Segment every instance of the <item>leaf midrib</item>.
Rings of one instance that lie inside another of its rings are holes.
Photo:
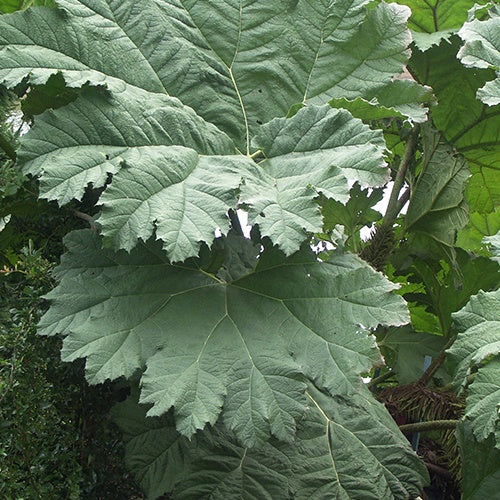
[[[238,86],[232,68],[238,54],[240,38],[242,31],[242,6],[240,0],[240,24],[238,30],[238,41],[230,67],[211,45],[201,29],[197,24],[189,11],[184,4],[184,0],[179,0],[180,4],[190,19],[193,25],[205,42],[208,48],[218,59],[227,70],[239,101],[245,124],[245,132],[246,154],[250,157],[250,134],[247,114],[245,106]]]

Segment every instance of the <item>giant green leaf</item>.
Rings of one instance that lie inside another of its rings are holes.
[[[230,134],[243,149],[249,149],[251,131],[276,116],[284,116],[292,104],[303,101],[323,102],[328,98],[344,96],[357,97],[386,82],[401,72],[408,56],[406,49],[411,37],[405,25],[410,10],[402,6],[382,4],[365,12],[366,0],[337,0],[333,2],[290,2],[286,0],[271,3],[260,1],[244,5],[234,0],[219,0],[207,6],[194,1],[148,0],[143,2],[91,0],[58,0],[59,10],[40,9],[3,18],[0,25],[0,80],[12,86],[28,75],[33,83],[43,83],[52,74],[60,70],[69,86],[80,86],[86,82],[116,90],[135,86],[153,93],[169,93],[195,109],[203,117]],[[51,26],[50,35],[36,26]]]
[[[417,50],[413,53],[410,66],[418,81],[432,87],[440,105],[431,108],[430,113],[435,125],[455,148],[467,158],[472,175],[467,184],[466,197],[472,212],[488,213],[493,211],[500,203],[500,105],[490,106],[482,103],[476,99],[476,91],[495,75],[492,70],[465,68],[456,57],[459,46],[458,37],[454,36],[451,44],[443,42],[437,47],[433,47],[424,53]]]
[[[469,176],[468,166],[466,160],[455,153],[452,148],[444,143],[438,134],[426,128],[423,138],[422,172],[419,176],[416,184],[412,190],[409,207],[406,216],[406,223],[409,230],[424,232],[430,235],[439,242],[452,246],[455,242],[457,230],[466,225],[468,212],[464,197],[465,184]]]
[[[489,292],[480,292],[471,298],[468,304],[458,312],[453,315],[459,333],[453,345],[447,352],[456,365],[454,383],[459,388],[464,386],[467,382],[467,378],[473,367],[478,367],[484,360],[493,355],[500,353],[500,290]]]
[[[303,431],[298,433],[296,445],[293,450],[297,464],[294,469],[297,476],[298,487],[296,495],[297,499],[320,498],[357,499],[362,498],[406,498],[418,496],[422,483],[426,481],[427,473],[423,465],[409,448],[406,439],[401,439],[401,435],[395,423],[383,406],[369,397],[358,395],[348,398],[341,396],[332,399],[311,388],[308,393],[312,410],[305,415]],[[379,436],[384,436],[381,444]],[[395,448],[399,452],[393,455]],[[332,482],[332,474],[336,478]]]
[[[465,419],[470,420],[473,431],[476,437],[480,441],[485,441],[491,434],[495,442],[495,446],[500,449],[500,357],[496,356],[493,360],[489,361],[486,365],[480,368],[473,382],[469,387],[469,393],[466,401],[467,407]]]
[[[475,5],[488,3],[488,0],[391,0],[390,1],[405,5],[411,8],[412,12],[408,25],[412,30],[413,41],[420,50],[425,51],[435,45],[439,45],[441,41],[446,40],[461,27],[468,18],[468,11]]]
[[[114,409],[114,418],[124,432],[126,440],[126,461],[151,498],[170,491],[175,498],[271,498],[275,499],[338,498],[347,499],[370,498],[388,498],[405,499],[411,496],[418,496],[427,476],[426,469],[409,447],[408,443],[384,408],[370,396],[357,394],[352,397],[328,397],[312,387],[307,392],[309,406],[305,418],[300,422],[295,442],[290,445],[273,440],[258,448],[247,448],[238,444],[232,433],[219,425],[195,436],[191,442],[176,433],[169,416],[146,418],[147,407],[138,404],[131,398]]]
[[[249,221],[258,223],[263,236],[268,236],[289,255],[298,249],[305,238],[305,231],[320,232],[323,224],[318,205],[314,200],[321,192],[325,197],[346,203],[349,196],[349,181],[357,180],[364,185],[375,186],[384,184],[388,178],[388,171],[383,158],[384,144],[382,133],[371,129],[360,121],[355,119],[346,111],[333,109],[328,106],[309,106],[299,110],[292,118],[277,118],[262,127],[254,142],[262,150],[267,160],[260,163],[261,168],[252,176],[247,177],[241,191],[241,202],[250,206]]]
[[[478,90],[477,96],[483,102],[491,106],[500,104],[500,7],[495,5],[489,10],[490,18],[483,21],[473,19],[463,25],[458,34],[465,43],[459,51],[457,56],[465,66],[479,68],[494,68],[496,71],[496,79],[487,83],[483,87]]]
[[[359,179],[369,185],[380,184],[386,180],[387,170],[382,156],[384,145],[381,133],[371,130],[345,111],[332,109],[327,105],[306,107],[292,118],[272,121],[255,140],[269,157],[258,170],[253,160],[238,154],[228,137],[173,98],[156,94],[149,100],[153,110],[142,116],[144,91],[130,91],[108,97],[86,92],[81,98],[65,107],[61,113],[49,111],[40,116],[35,127],[27,134],[20,156],[27,172],[41,174],[41,196],[63,203],[82,196],[88,183],[100,188],[113,173],[113,181],[102,196],[103,210],[99,221],[105,237],[114,247],[129,250],[135,246],[139,238],[147,240],[154,230],[174,262],[198,254],[200,240],[211,244],[216,227],[226,232],[228,228],[227,210],[236,204],[236,192],[242,178],[247,178],[242,200],[251,205],[251,213],[262,214],[268,218],[257,217],[262,233],[268,235],[288,253],[297,250],[306,236],[304,230],[316,232],[321,229],[321,216],[314,198],[320,192],[331,198],[343,200],[347,199],[350,179]],[[53,131],[71,130],[70,123],[87,123],[87,127],[64,133],[63,139],[56,144],[52,140]]]
[[[410,87],[400,109],[418,107],[429,90],[408,82],[392,82],[392,77],[401,73],[408,58],[409,33],[405,26],[409,9],[385,4],[365,11],[364,0],[341,0],[310,5],[306,2],[241,5],[233,1],[219,1],[202,8],[195,2],[149,0],[138,5],[132,2],[60,0],[57,9],[35,9],[0,19],[0,80],[11,86],[27,79],[35,88],[61,77],[68,87],[88,87],[76,101],[37,117],[34,127],[23,141],[19,156],[26,172],[41,177],[41,196],[64,203],[81,198],[87,187],[109,185],[101,200],[103,210],[99,221],[108,245],[129,250],[155,232],[174,262],[196,255],[202,241],[211,244],[216,229],[228,231],[227,210],[234,206],[240,177],[246,177],[244,202],[255,201],[250,218],[288,254],[297,250],[308,233],[320,230],[321,218],[313,199],[320,192],[341,201],[347,199],[348,183],[354,180],[374,187],[387,179],[382,158],[383,138],[344,112],[313,105],[335,97],[376,97],[380,89]],[[311,104],[290,120],[274,120],[260,132],[261,124],[281,115],[296,103]],[[248,157],[252,146],[263,149],[267,159],[258,170]],[[51,26],[49,37],[34,26]],[[272,133],[276,143],[271,147],[267,133]]]
[[[469,215],[469,223],[463,229],[458,232],[456,245],[467,250],[489,255],[485,251],[485,243],[487,243],[488,238],[484,237],[494,237],[494,235],[500,231],[500,211],[498,208],[496,211],[488,213],[482,213],[474,212]]]
[[[262,443],[270,433],[286,441],[293,437],[296,420],[305,410],[304,385],[297,377],[301,372],[332,393],[347,393],[359,385],[359,374],[380,360],[374,340],[366,330],[381,323],[399,325],[409,321],[404,300],[390,292],[396,287],[351,254],[335,255],[330,262],[320,263],[308,248],[286,260],[281,252],[269,249],[260,256],[253,272],[229,282],[198,267],[196,261],[180,265],[169,264],[158,243],[141,244],[129,254],[101,251],[99,240],[88,231],[71,233],[66,241],[69,251],[63,258],[58,274],[61,282],[48,296],[53,305],[40,322],[41,334],[65,334],[62,356],[67,362],[85,356],[88,380],[94,383],[123,376],[129,377],[138,369],[143,370],[141,401],[155,404],[148,414],[159,415],[174,406],[178,431],[188,435],[217,420],[222,407],[224,421],[245,444]]]
[[[462,470],[462,492],[464,500],[482,500],[486,498],[496,498],[498,491],[498,485],[500,481],[500,450],[495,449],[492,437],[483,442],[478,442],[475,438],[469,423],[466,421],[458,424],[456,435],[460,450]]]
[[[103,209],[100,221],[105,237],[114,247],[129,250],[135,246],[138,239],[149,239],[154,229],[174,262],[197,254],[201,241],[212,243],[216,227],[226,232],[229,226],[226,214],[228,209],[236,204],[236,192],[245,169],[251,169],[254,163],[243,155],[236,155],[236,150],[228,137],[203,120],[176,99],[158,94],[147,97],[143,91],[117,92],[111,97],[88,92],[62,110],[62,114],[55,111],[47,111],[37,120],[37,124],[26,136],[20,156],[27,172],[41,174],[41,192],[43,197],[64,203],[82,196],[88,183],[96,187],[104,185],[111,173],[114,180],[101,198]],[[146,115],[142,113],[143,101],[146,97],[153,109]],[[61,133],[61,140],[54,142],[53,135]],[[85,127],[71,127],[75,123],[86,123]]]

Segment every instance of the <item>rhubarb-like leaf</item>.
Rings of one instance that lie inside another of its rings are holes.
[[[126,435],[126,460],[147,493],[153,497],[170,492],[176,498],[292,498],[304,500],[311,497],[352,499],[367,498],[391,498],[404,500],[411,496],[417,496],[427,477],[425,466],[411,450],[408,443],[384,408],[368,392],[350,397],[329,397],[312,387],[307,391],[308,409],[299,426],[295,441],[288,444],[272,440],[257,448],[247,448],[238,443],[233,434],[220,425],[197,435],[190,441],[176,433],[170,416],[146,418],[147,408],[132,398],[114,408],[114,419]]]
[[[222,409],[224,422],[247,446],[262,443],[270,434],[287,441],[293,439],[297,420],[306,409],[305,386],[298,375],[303,374],[331,393],[349,393],[361,384],[358,376],[380,360],[374,339],[366,330],[379,324],[400,325],[409,320],[403,299],[390,292],[396,287],[354,255],[336,255],[328,262],[321,264],[310,250],[304,250],[288,259],[275,250],[265,251],[254,264],[255,270],[231,282],[208,272],[195,261],[179,265],[169,264],[158,243],[141,244],[129,254],[101,250],[99,239],[86,230],[70,234],[65,241],[70,251],[63,257],[58,273],[61,283],[48,296],[53,305],[40,322],[41,333],[48,335],[63,333],[65,337],[62,356],[66,361],[87,357],[87,377],[92,384],[122,376],[129,377],[137,370],[143,370],[141,401],[154,404],[149,415],[161,415],[174,406],[177,428],[188,437],[207,423],[215,423]],[[233,274],[224,269],[224,277]]]

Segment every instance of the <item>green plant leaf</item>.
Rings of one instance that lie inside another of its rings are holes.
[[[488,3],[488,0],[398,0],[399,4],[406,5],[411,8],[412,12],[408,25],[414,30],[423,33],[434,33],[453,29],[460,28],[468,18],[468,11],[476,4],[483,4]],[[390,0],[391,2],[397,0]]]
[[[455,35],[450,42],[431,48],[424,53],[414,50],[409,67],[419,82],[431,86],[439,102],[438,106],[431,107],[430,114],[436,126],[453,146],[467,158],[472,175],[467,184],[466,196],[471,212],[490,213],[500,204],[500,185],[498,173],[500,169],[500,106],[487,106],[476,99],[476,91],[495,75],[492,70],[465,68],[456,57],[459,47],[459,39]]]
[[[491,251],[494,260],[500,263],[500,229],[496,234],[490,237],[487,237],[483,239],[484,242],[490,246]]]
[[[320,193],[329,198],[345,202],[349,195],[349,181],[358,180],[362,185],[377,186],[385,183],[389,177],[383,156],[385,145],[381,131],[374,131],[344,110],[335,110],[327,106],[308,106],[301,109],[291,118],[278,118],[263,126],[254,143],[266,157],[256,175],[247,177],[241,189],[241,202],[249,206],[249,223],[258,223],[262,236],[268,236],[288,255],[298,250],[306,236],[306,232],[316,233],[321,231],[323,224],[318,204],[314,200]]]
[[[500,450],[495,448],[492,437],[483,442],[478,442],[474,436],[469,422],[465,421],[458,425],[456,434],[461,456],[463,476],[462,481],[462,494],[464,499],[469,500],[482,500],[486,498],[494,498],[498,492],[498,486],[500,479]]]
[[[406,216],[406,224],[410,231],[417,231],[424,232],[440,242],[452,246],[455,242],[457,230],[465,226],[468,220],[468,212],[464,197],[465,184],[469,176],[469,172],[467,162],[442,140],[439,135],[428,129],[424,132],[423,145],[422,172],[419,176],[416,184],[412,191],[410,202]]]
[[[398,380],[401,385],[409,384],[419,379],[422,375],[424,371],[424,360],[427,355],[434,359],[444,347],[447,341],[446,337],[420,332],[413,331],[409,325],[401,328],[391,328],[378,340],[378,344],[384,354],[387,363],[389,357],[385,355],[385,349],[392,351],[394,360],[392,367],[397,374]],[[442,370],[435,375],[439,378],[445,378],[444,370]]]
[[[407,243],[393,259],[397,269],[396,274],[404,277],[402,282],[410,284],[403,284],[400,291],[409,303],[414,328],[426,331],[435,332],[431,327],[432,323],[432,316],[426,318],[421,312],[429,313],[438,317],[440,328],[438,332],[442,335],[449,336],[452,319],[452,314],[465,306],[472,295],[476,294],[480,290],[486,291],[497,287],[500,277],[500,271],[499,266],[488,258],[474,256],[460,249],[454,249],[438,243],[423,234],[416,238],[410,238]]]
[[[136,479],[145,492],[152,498],[156,498],[172,490],[176,482],[183,477],[190,466],[191,459],[188,453],[189,441],[176,431],[174,421],[170,413],[157,418],[146,418],[147,406],[138,404],[138,391],[134,388],[130,397],[112,408],[111,416],[122,432],[125,443],[125,464],[133,473]],[[196,436],[191,443],[196,443]]]
[[[498,334],[500,327],[500,290],[489,292],[480,292],[471,298],[468,304],[458,312],[452,315],[459,332],[453,346],[446,352],[456,366],[454,380],[455,386],[459,389],[465,386],[468,377],[473,367],[478,367],[486,358],[500,353],[500,339]]]
[[[35,6],[40,6],[55,7],[55,3],[54,0],[0,0],[0,14],[12,13],[18,10],[23,10]]]
[[[80,199],[89,183],[100,188],[113,174],[113,181],[101,198],[103,209],[99,222],[107,242],[115,248],[132,249],[139,239],[148,240],[154,229],[174,262],[197,254],[202,241],[212,244],[216,227],[226,232],[229,226],[226,214],[229,208],[236,205],[236,194],[244,169],[251,171],[255,163],[241,155],[234,155],[236,151],[230,139],[175,99],[157,94],[147,100],[153,107],[146,117],[142,113],[144,92],[129,92],[111,97],[101,96],[89,92],[59,111],[47,111],[39,117],[36,124],[27,135],[19,155],[26,172],[33,174],[41,173],[41,197],[67,203],[73,198]],[[56,144],[50,137],[58,131],[63,137]],[[87,123],[86,129],[71,127],[77,122]],[[169,129],[164,128],[161,123],[169,123]]]
[[[12,87],[29,74],[32,83],[41,84],[59,70],[70,87],[79,87],[88,82],[93,85],[106,85],[112,92],[137,87],[152,93],[167,93],[179,98],[204,118],[231,135],[241,149],[249,150],[250,136],[259,126],[277,116],[284,116],[292,104],[299,102],[325,102],[328,98],[344,96],[354,98],[369,93],[402,72],[409,54],[406,49],[411,39],[405,25],[409,12],[408,8],[383,3],[365,12],[366,0],[339,0],[334,3],[310,4],[284,1],[242,6],[237,2],[213,1],[208,9],[196,2],[158,1],[149,0],[138,5],[131,1],[111,4],[102,0],[58,0],[59,10],[35,10],[28,15],[17,13],[2,19],[0,25],[0,52],[5,56],[0,73],[0,80]],[[40,25],[52,27],[50,36],[37,29]]]
[[[491,434],[494,438],[496,448],[500,449],[500,356],[496,357],[480,368],[473,382],[468,389],[468,396],[466,401],[467,407],[465,418],[470,421],[474,434],[478,441],[485,441]]]
[[[441,42],[445,41],[449,41],[452,35],[456,33],[456,29],[450,29],[446,30],[438,31],[430,33],[416,31],[412,31],[413,42],[420,51],[424,52],[434,46],[438,46]]]
[[[496,209],[494,212],[481,214],[477,212],[471,213],[469,216],[469,221],[468,225],[458,232],[456,246],[463,248],[469,251],[473,251],[482,255],[489,255],[489,253],[485,251],[485,244],[489,241],[486,237],[493,236],[500,231],[500,210]]]
[[[423,465],[409,448],[396,425],[383,406],[369,396],[358,395],[348,398],[341,396],[331,399],[313,388],[308,391],[313,411],[306,414],[303,433],[299,432],[294,450],[300,460],[297,472],[299,485],[296,498],[306,499],[320,494],[322,498],[402,498],[418,495],[423,482],[427,482],[427,472]],[[391,454],[394,447],[399,450],[398,459]],[[376,435],[384,435],[384,442],[382,446]],[[332,475],[337,479],[332,481]]]
[[[174,262],[195,255],[202,241],[211,244],[215,229],[227,230],[226,210],[231,207],[238,185],[237,170],[245,177],[250,159],[217,159],[196,161],[193,154],[217,156],[251,152],[251,143],[266,150],[268,159],[257,175],[248,175],[247,190],[266,191],[250,214],[253,222],[258,218],[262,230],[289,255],[298,249],[309,233],[321,228],[320,212],[312,199],[319,190],[336,199],[347,199],[348,180],[357,180],[366,185],[379,185],[388,179],[382,161],[383,136],[357,123],[346,112],[309,106],[284,125],[283,133],[293,132],[297,145],[279,139],[280,147],[270,148],[264,134],[280,123],[278,118],[260,132],[261,124],[285,113],[294,103],[321,103],[333,97],[371,97],[383,88],[381,98],[394,101],[392,89],[409,90],[401,108],[419,106],[429,91],[409,82],[391,82],[403,69],[408,57],[409,33],[405,26],[409,9],[384,3],[366,11],[365,0],[342,0],[316,8],[300,3],[280,2],[272,7],[238,6],[220,0],[201,10],[196,2],[148,1],[137,7],[130,1],[120,3],[60,0],[57,8],[15,13],[0,20],[0,80],[10,87],[29,79],[30,86],[50,85],[51,79],[62,78],[68,88],[93,87],[64,108],[42,114],[23,142],[19,157],[27,173],[41,176],[41,196],[64,203],[81,198],[89,184],[96,188],[111,182],[102,198],[103,212],[99,221],[107,242],[128,250],[155,230]],[[325,153],[321,164],[305,178],[287,170],[302,167],[292,153],[304,153],[303,164],[312,148]],[[329,157],[314,141],[328,133],[336,150]],[[170,158],[170,145],[192,148],[189,158]],[[291,195],[303,193],[296,212],[286,215]],[[287,193],[278,204],[273,183],[279,180],[280,188],[286,183]],[[214,186],[200,180],[208,170],[222,181]],[[135,177],[155,164],[155,174],[142,175],[138,186]],[[311,131],[299,145],[306,127],[298,120],[306,117]],[[174,179],[157,180],[175,165]],[[34,27],[51,26],[50,38]],[[344,171],[326,180],[333,167]],[[368,141],[362,150],[360,140]],[[184,107],[170,95],[181,99]]]
[[[382,218],[382,214],[372,208],[375,205],[383,198],[383,189],[374,189],[370,194],[369,190],[364,190],[356,183],[351,189],[349,199],[345,205],[337,201],[324,198],[320,200],[321,209],[324,219],[323,232],[332,233],[338,224],[344,226],[346,235],[348,236],[348,248],[355,252],[359,249],[361,238],[358,231],[364,226],[370,226]]]
[[[466,67],[483,68],[492,68],[496,70],[496,79],[485,84],[486,85],[478,90],[477,96],[481,101],[490,106],[500,104],[500,37],[498,34],[500,31],[500,7],[494,4],[489,11],[490,17],[489,19],[482,21],[475,19],[471,20],[463,25],[458,34],[465,43],[458,52],[457,56]]]
[[[438,45],[443,41],[447,41],[463,24],[468,18],[468,11],[475,5],[488,3],[488,0],[389,0],[406,5],[411,8],[412,12],[408,25],[412,30],[412,36],[414,44],[420,51],[424,52],[433,46]]]
[[[150,496],[171,492],[175,498],[288,498],[305,499],[315,495],[319,498],[391,498],[402,499],[418,495],[427,479],[425,467],[411,450],[408,443],[384,408],[368,394],[331,398],[311,387],[307,393],[309,407],[304,418],[299,425],[295,443],[288,444],[272,440],[257,448],[246,448],[237,443],[232,433],[219,425],[196,436],[190,441],[176,434],[169,416],[146,418],[147,407],[138,405],[132,398],[114,408],[114,417],[126,436],[126,461]],[[359,464],[363,464],[363,476],[359,475]],[[185,459],[186,455],[192,458],[188,463]],[[399,451],[396,458],[394,447]],[[379,443],[383,435],[383,446]]]
[[[370,95],[363,98],[359,97],[355,99],[348,99],[344,97],[336,98],[329,101],[331,107],[347,109],[356,117],[366,121],[379,120],[383,118],[402,117],[406,117],[416,123],[424,123],[427,119],[428,109],[426,105],[433,102],[435,99],[430,88],[424,87],[409,79],[396,79],[376,90]]]
[[[222,407],[224,421],[245,444],[252,445],[265,441],[270,433],[286,441],[293,437],[296,420],[305,410],[304,385],[297,377],[301,372],[332,393],[347,393],[359,385],[359,375],[380,360],[373,337],[364,329],[383,324],[403,324],[409,320],[404,301],[390,292],[396,287],[354,255],[335,255],[329,263],[320,263],[308,249],[287,260],[277,251],[264,252],[260,257],[255,271],[232,282],[226,282],[199,269],[194,262],[179,266],[169,264],[157,243],[140,245],[129,254],[99,250],[99,240],[87,231],[71,233],[65,241],[69,249],[58,272],[61,283],[48,297],[53,304],[40,323],[41,334],[65,333],[62,356],[67,362],[85,356],[88,380],[93,384],[122,376],[129,377],[137,370],[147,368],[142,378],[141,401],[155,404],[148,414],[161,415],[174,405],[178,430],[187,436],[217,420]]]

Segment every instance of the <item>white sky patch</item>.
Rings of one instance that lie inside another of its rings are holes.
[[[242,210],[237,210],[237,213],[243,233],[246,238],[250,238],[250,235],[251,227],[248,223],[248,213]]]
[[[22,120],[23,116],[22,112],[19,110],[13,112],[7,119],[7,124],[12,124],[14,129],[14,130],[18,131],[21,136],[25,134],[29,131],[30,127],[28,123]]]
[[[383,215],[386,213],[387,208],[394,183],[391,181],[385,186],[382,200],[377,203],[373,208],[375,210],[379,212]],[[243,210],[237,210],[237,212],[241,227],[245,237],[250,238],[251,225],[248,224],[248,214]],[[360,229],[360,234],[363,241],[367,241],[373,228],[366,226]],[[405,214],[408,207],[408,201],[402,209],[401,214]],[[220,230],[216,229],[215,233],[216,237],[220,237],[222,234]],[[402,190],[403,193],[407,187],[406,183]],[[333,245],[331,245],[332,249]]]
[[[375,210],[379,212],[383,215],[385,215],[388,205],[394,182],[391,181],[385,186],[382,200],[372,207]],[[370,235],[372,228],[365,226],[360,230],[360,234],[363,241],[367,241],[370,237]],[[403,207],[400,213],[405,215],[406,213],[409,201]],[[400,196],[406,189],[408,187],[406,183],[401,191]]]

